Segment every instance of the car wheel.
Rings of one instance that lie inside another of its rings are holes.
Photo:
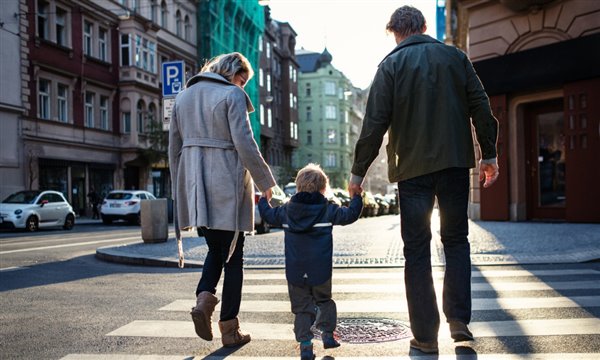
[[[256,227],[257,234],[261,234],[268,233],[270,232],[270,228],[269,224],[263,221]]]
[[[112,219],[106,216],[102,216],[102,221],[104,225],[110,225],[112,223]]]
[[[38,230],[38,226],[39,224],[38,219],[36,216],[32,215],[26,221],[25,231],[34,232]]]
[[[137,214],[133,216],[130,220],[130,224],[135,225],[141,226],[141,216],[139,212]]]
[[[68,214],[65,219],[64,226],[63,224],[63,229],[68,230],[69,230],[73,229],[75,221],[75,219],[73,215],[72,214]]]

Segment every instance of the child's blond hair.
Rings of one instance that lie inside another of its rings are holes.
[[[310,163],[300,170],[299,171],[296,177],[296,182],[297,192],[323,192],[327,188],[329,180],[326,174],[318,164]]]

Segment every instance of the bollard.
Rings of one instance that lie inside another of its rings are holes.
[[[155,200],[142,200],[140,204],[141,206],[141,224],[142,238],[145,243],[159,243],[167,241],[168,237],[167,199],[157,199]]]

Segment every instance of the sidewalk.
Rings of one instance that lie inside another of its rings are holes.
[[[558,263],[573,263],[600,260],[600,224],[594,224],[470,221],[470,230],[471,256],[473,265],[492,265]],[[383,267],[404,266],[398,216],[389,215],[375,218],[365,218],[352,225],[334,227],[334,267]],[[96,257],[107,261],[130,264],[160,266],[177,266],[177,247],[172,226],[170,226],[169,238],[165,243],[149,244],[143,243],[140,234],[140,242],[122,246],[97,248]],[[268,234],[246,236],[244,247],[244,267],[255,268],[280,268],[284,266],[284,257],[283,230],[274,229]],[[194,232],[184,232],[183,244],[186,267],[201,267],[207,252],[206,242]],[[444,265],[443,249],[439,234],[439,220],[434,216],[432,220],[432,264],[438,266]]]

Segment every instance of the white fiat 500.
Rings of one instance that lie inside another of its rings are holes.
[[[9,196],[0,203],[0,227],[5,228],[9,228],[24,229],[28,231],[35,231],[41,228],[61,226],[66,230],[71,230],[75,223],[75,214],[71,206],[60,192],[48,190],[47,191],[33,190],[27,191],[20,191]]]
[[[132,224],[140,225],[140,209],[141,207],[140,202],[143,200],[156,200],[155,196],[149,192],[140,190],[114,190],[109,193],[103,201],[101,206],[100,213],[103,223],[108,224],[115,220],[125,220]]]

